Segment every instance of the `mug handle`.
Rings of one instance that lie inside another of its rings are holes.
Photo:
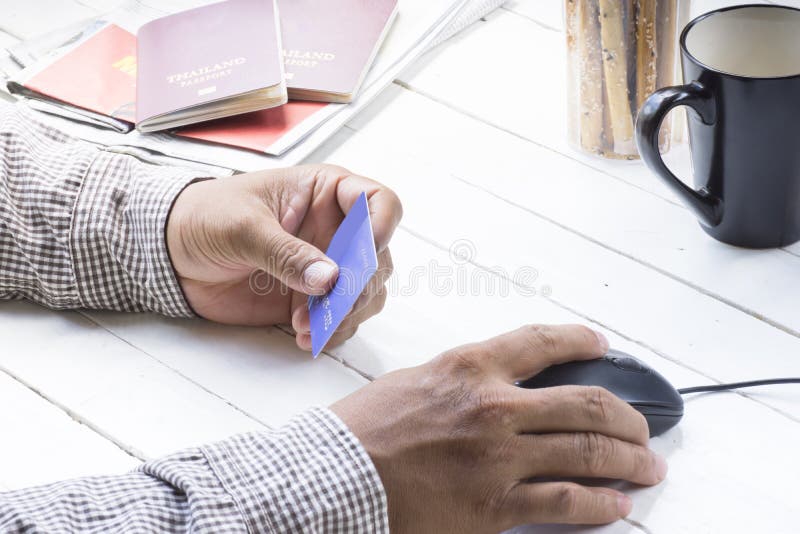
[[[715,122],[715,107],[712,94],[701,84],[695,80],[691,84],[661,88],[647,98],[637,116],[636,129],[636,141],[639,153],[648,167],[681,198],[703,223],[712,227],[719,224],[722,216],[722,201],[703,188],[696,190],[686,185],[670,171],[662,159],[659,148],[659,134],[662,122],[670,110],[679,106],[688,106],[697,112],[704,124],[711,125]]]

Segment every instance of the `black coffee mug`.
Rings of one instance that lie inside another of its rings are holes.
[[[637,118],[636,140],[642,160],[694,211],[706,232],[722,242],[749,248],[781,247],[800,240],[800,10],[781,6],[747,5],[721,9],[702,15],[687,25],[680,38],[683,75],[688,84],[660,89],[646,100]],[[658,135],[661,124],[668,112],[677,106],[689,106],[688,121],[695,188],[688,187],[666,167],[659,152]]]

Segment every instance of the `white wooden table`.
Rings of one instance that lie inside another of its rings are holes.
[[[512,329],[523,323],[584,322],[605,332],[615,346],[645,360],[678,386],[800,374],[800,245],[772,251],[746,251],[722,245],[705,236],[689,212],[639,163],[607,161],[577,154],[565,144],[563,35],[560,0],[515,0],[426,56],[312,158],[337,163],[387,183],[403,198],[406,216],[391,246],[397,269],[386,311],[365,325],[354,339],[314,361],[280,330],[224,327],[203,321],[171,321],[157,316],[88,312],[55,313],[27,303],[0,303],[0,488],[15,488],[83,475],[124,472],[143,460],[238,432],[277,426],[308,406],[330,403],[386,371],[423,362],[446,348]],[[800,387],[781,386],[688,398],[682,424],[651,443],[670,463],[669,479],[654,489],[622,486],[636,502],[630,518],[597,532],[797,532],[800,509]],[[0,47],[111,8],[119,0],[0,0]],[[679,146],[668,158],[688,177],[688,151]],[[440,269],[449,269],[449,282],[430,282]],[[538,527],[535,532],[585,530]],[[723,3],[703,1],[693,11]]]

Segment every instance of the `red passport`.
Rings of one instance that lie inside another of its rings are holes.
[[[33,73],[30,77],[20,83],[28,92],[37,93],[53,100],[60,101],[97,113],[132,123],[135,117],[136,47],[136,37],[114,24],[105,27],[43,69]]]

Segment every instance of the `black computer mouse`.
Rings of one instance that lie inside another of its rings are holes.
[[[601,386],[628,403],[646,417],[651,437],[659,435],[676,425],[683,416],[684,406],[683,399],[676,389],[662,376],[644,363],[625,353],[612,349],[602,358],[593,360],[572,362],[551,366],[537,375],[518,384],[518,386],[531,389],[567,385]]]

